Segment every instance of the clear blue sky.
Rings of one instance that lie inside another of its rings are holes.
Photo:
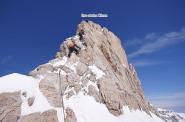
[[[77,24],[81,22],[82,18],[80,16],[81,13],[105,13],[109,15],[109,18],[98,18],[90,19],[108,28],[116,34],[122,41],[128,55],[129,62],[135,64],[137,70],[143,86],[145,94],[152,104],[181,111],[185,111],[185,31],[185,0],[107,0],[57,0],[51,1],[43,0],[1,0],[0,3],[0,76],[15,72],[26,74],[31,70],[40,64],[42,64],[53,58],[56,52],[59,48],[60,43],[67,37],[74,35]]]

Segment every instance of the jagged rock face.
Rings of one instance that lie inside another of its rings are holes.
[[[34,70],[30,72],[30,75],[41,78],[40,87],[41,92],[45,95],[51,106],[56,107],[62,107],[63,104],[61,100],[62,98],[67,99],[81,92],[89,95],[95,98],[96,101],[105,104],[107,108],[113,115],[118,116],[123,114],[122,109],[123,106],[126,105],[131,109],[138,109],[143,110],[150,115],[150,112],[158,114],[149,103],[145,100],[142,88],[136,72],[133,65],[129,66],[125,52],[121,45],[121,41],[111,32],[107,29],[101,27],[101,26],[90,21],[86,22],[82,21],[78,26],[77,30],[76,35],[67,39],[61,44],[59,52],[56,53],[56,58],[52,60],[48,63],[40,66]],[[78,54],[72,53],[70,57],[68,57],[69,50],[65,43],[69,40],[75,40],[75,42],[84,42],[80,45],[81,49]],[[84,30],[83,40],[80,40],[79,34],[81,30]],[[75,116],[74,113],[67,109],[65,110],[69,112],[69,116]],[[76,119],[70,120],[68,121],[76,121]]]
[[[102,97],[98,91],[97,91],[95,87],[96,86],[90,85],[88,87],[88,93],[89,95],[94,97],[97,102],[103,103],[102,98]]]
[[[121,45],[121,41],[111,32],[107,30],[109,29],[103,28],[101,26],[90,21],[88,23],[86,22],[82,22],[82,23],[78,25],[77,34],[81,31],[79,30],[84,30],[85,32],[85,41],[88,43],[86,44],[93,47],[91,48],[97,48],[95,47],[101,48],[105,48],[110,50],[108,51],[112,51],[111,54],[113,56],[118,56],[114,58],[118,58],[119,61],[127,67],[128,67],[127,57],[126,56],[125,52],[122,47]],[[97,56],[96,54],[99,52],[96,52],[95,56]],[[96,51],[95,49],[94,51]],[[110,57],[111,59],[111,56]]]
[[[59,88],[59,75],[55,73],[52,73],[48,74],[45,78],[40,81],[39,87],[41,92],[45,95],[48,100],[48,101],[52,106],[57,107],[62,107],[62,103],[63,105],[61,98]]]
[[[78,25],[77,34],[81,31],[79,30],[84,30],[85,33],[83,41],[85,41],[87,45],[84,50],[81,50],[80,54],[76,56],[78,57],[76,61],[77,62],[84,65],[85,64],[88,66],[93,65],[93,64],[102,70],[105,74],[104,78],[98,79],[96,83],[97,84],[99,85],[99,95],[101,95],[101,98],[106,105],[112,114],[117,115],[123,114],[121,110],[123,105],[127,105],[131,108],[137,109],[141,109],[149,113],[149,112],[151,108],[144,98],[144,95],[136,72],[133,66],[128,66],[127,58],[124,50],[121,45],[121,43],[117,36],[116,36],[111,32],[105,28],[102,28],[101,26],[90,21],[91,22],[82,22],[82,23]],[[60,57],[66,56],[65,49],[65,45],[63,44],[62,43],[60,53]],[[85,73],[86,68],[82,68],[87,66],[80,66],[84,71]],[[77,71],[77,74],[80,75],[83,70],[81,71]],[[98,95],[94,95],[97,99]],[[91,90],[92,92],[92,87]]]
[[[11,93],[1,93],[0,96],[0,122],[17,122],[20,117],[21,111],[21,106],[22,100],[21,102],[20,92],[13,92]]]
[[[58,122],[57,114],[56,110],[49,110],[47,111],[46,111],[42,113],[36,112],[38,113],[33,113],[28,115],[22,116],[19,121],[22,122]]]

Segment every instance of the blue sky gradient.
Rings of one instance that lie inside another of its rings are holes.
[[[129,62],[135,65],[146,96],[154,105],[179,111],[185,111],[185,40],[185,0],[170,0],[166,1],[158,0],[108,0],[95,0],[91,1],[73,0],[57,0],[53,1],[41,0],[1,0],[0,3],[0,76],[15,72],[25,74],[40,64],[46,63],[46,62],[54,57],[59,48],[60,43],[67,37],[74,35],[77,25],[84,19],[80,17],[80,13],[105,13],[110,16],[107,18],[89,18],[89,19],[106,27],[113,32],[120,38],[128,56]]]

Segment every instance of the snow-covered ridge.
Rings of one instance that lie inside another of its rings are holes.
[[[124,49],[121,46],[120,40],[111,32],[106,29],[102,30],[101,26],[92,22],[82,22],[78,27],[76,35],[71,38],[66,39],[60,46],[60,49],[57,53],[56,58],[49,61],[48,63],[40,65],[30,72],[28,76],[14,73],[0,78],[0,121],[4,122],[8,121],[13,122],[33,122],[37,121],[42,122],[99,122],[105,121],[110,122],[159,122],[164,121],[158,115],[158,113],[145,99],[141,84],[133,65],[129,67]],[[83,48],[79,49],[79,53],[71,53],[70,48],[66,45],[65,41],[81,41]],[[84,30],[84,36],[77,37],[82,30]]]
[[[131,110],[126,106],[123,107],[124,115],[117,117],[111,114],[110,114],[105,105],[100,103],[96,102],[94,98],[90,96],[86,95],[85,95],[81,92],[76,96],[74,96],[69,99],[70,100],[65,100],[65,107],[69,107],[73,110],[74,110],[76,117],[77,115],[77,120],[80,122],[118,122],[165,122],[156,116],[153,113],[151,118],[149,115],[142,111],[136,110]]]
[[[5,75],[7,76],[0,77],[0,93],[13,92],[20,91],[21,93],[22,105],[21,106],[21,115],[26,115],[37,112],[43,112],[47,110],[53,109],[57,110],[58,118],[61,118],[62,114],[63,116],[62,109],[63,108],[56,108],[51,106],[48,102],[45,96],[41,93],[39,89],[39,85],[40,79],[36,79],[30,76],[28,76],[16,73],[12,73],[14,74]],[[35,99],[33,105],[31,106],[28,105],[28,98],[31,98],[29,97],[34,97]],[[26,96],[22,95],[24,93],[26,93]],[[58,121],[61,122],[62,122],[62,120]]]
[[[93,66],[89,66],[89,67],[94,74],[96,74],[96,79],[99,79],[104,75],[106,74],[95,65],[91,65]]]
[[[86,96],[83,92],[79,92],[76,96],[72,96],[70,99],[64,99],[64,107],[66,108],[68,107],[72,109],[75,113],[78,122],[100,122],[104,121],[109,122],[121,122],[126,121],[133,122],[137,121],[138,122],[162,122],[162,120],[156,116],[157,115],[152,114],[152,119],[149,115],[142,111],[136,110],[137,111],[131,110],[130,111],[128,107],[127,106],[123,107],[124,115],[117,117],[111,114],[110,113],[107,109],[105,105],[100,103],[96,102],[94,98],[86,94]],[[58,111],[57,112],[59,122],[63,122],[64,120],[63,112],[62,108],[56,108],[51,106],[48,102],[45,96],[41,93],[39,89],[39,85],[40,79],[36,79],[30,76],[21,75],[21,74],[14,73],[9,75],[1,77],[0,80],[0,93],[9,92],[21,91],[21,93],[26,92],[28,96],[24,97],[22,94],[21,98],[23,103],[22,102],[21,111],[21,115],[27,115],[36,112],[43,112],[50,109],[54,109]],[[27,99],[33,96],[34,96],[35,100],[32,106],[28,106]]]

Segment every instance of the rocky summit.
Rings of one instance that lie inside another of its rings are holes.
[[[18,74],[12,74],[0,78],[0,122],[78,122],[100,122],[104,121],[111,122],[135,121],[142,122],[160,122],[169,120],[171,119],[166,119],[153,107],[150,104],[145,98],[137,73],[133,65],[128,65],[127,56],[119,38],[106,28],[99,25],[91,21],[82,21],[78,26],[75,35],[62,41],[59,51],[56,53],[56,57],[45,64],[39,66],[29,73],[29,76],[25,76]],[[75,43],[70,48],[67,44],[71,42]],[[14,82],[15,86],[9,85]]]

